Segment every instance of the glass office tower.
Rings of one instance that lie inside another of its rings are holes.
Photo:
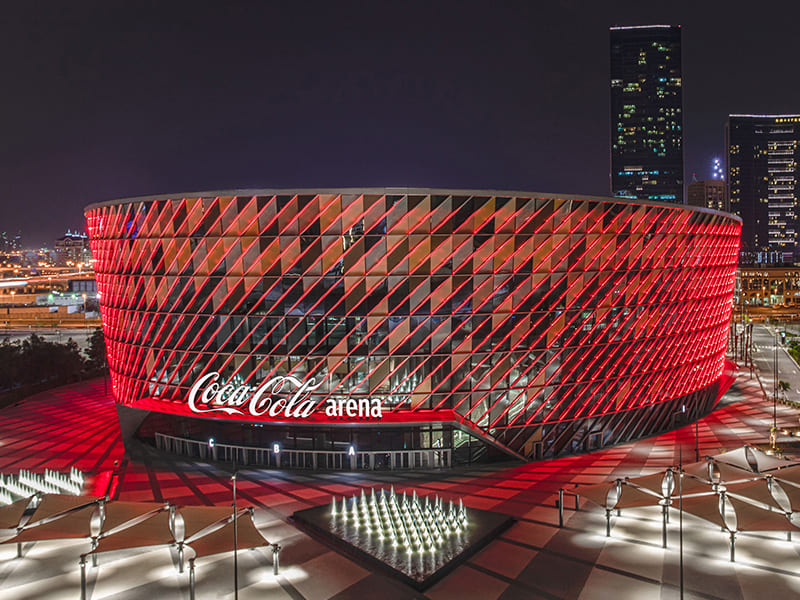
[[[621,197],[683,203],[682,92],[681,53],[681,31],[679,26],[654,25],[631,27],[612,27],[610,31],[611,53],[611,195]]]
[[[726,138],[730,211],[742,218],[742,262],[749,264],[792,264],[800,261],[797,245],[798,226],[798,160],[800,156],[800,115],[730,115],[726,129]]]

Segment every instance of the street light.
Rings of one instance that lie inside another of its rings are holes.
[[[777,404],[778,382],[778,329],[776,323],[774,352],[773,373],[773,423],[770,432],[770,453],[775,453],[777,449],[776,447],[777,431]]]

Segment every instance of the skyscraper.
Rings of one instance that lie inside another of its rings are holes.
[[[725,181],[718,179],[711,179],[709,180],[695,181],[689,184],[688,189],[687,204],[694,206],[709,208],[722,211],[727,211],[726,194],[726,186]]]
[[[746,263],[789,263],[800,262],[797,242],[800,229],[798,199],[798,161],[800,157],[800,115],[730,115],[726,127],[728,190],[731,212],[742,218],[742,261]]]
[[[610,31],[611,69],[611,194],[616,196],[683,203],[682,92],[681,53],[681,26],[653,25],[630,27],[612,27]]]

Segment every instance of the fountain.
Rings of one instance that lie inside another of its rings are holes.
[[[343,498],[340,506],[334,497],[329,505],[296,512],[293,517],[299,526],[320,537],[342,552],[388,571],[418,590],[423,590],[460,564],[514,522],[511,517],[477,509],[466,509],[460,497],[456,504],[451,497],[447,503],[437,495],[418,496],[416,488],[399,494],[392,488],[363,490],[358,494]]]

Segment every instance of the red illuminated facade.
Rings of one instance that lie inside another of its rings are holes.
[[[338,190],[258,190],[139,198],[91,205],[86,210],[114,392],[118,404],[137,416],[142,437],[157,431],[189,437],[209,436],[260,447],[276,440],[286,447],[324,449],[349,444],[375,449],[451,447],[458,461],[476,460],[489,449],[527,458],[553,456],[629,440],[676,426],[676,413],[693,418],[710,410],[716,400],[732,306],[741,224],[735,217],[706,209],[618,199],[504,192],[397,189]],[[285,410],[294,393],[305,402],[305,412]],[[376,407],[381,411],[355,414],[355,407]]]

